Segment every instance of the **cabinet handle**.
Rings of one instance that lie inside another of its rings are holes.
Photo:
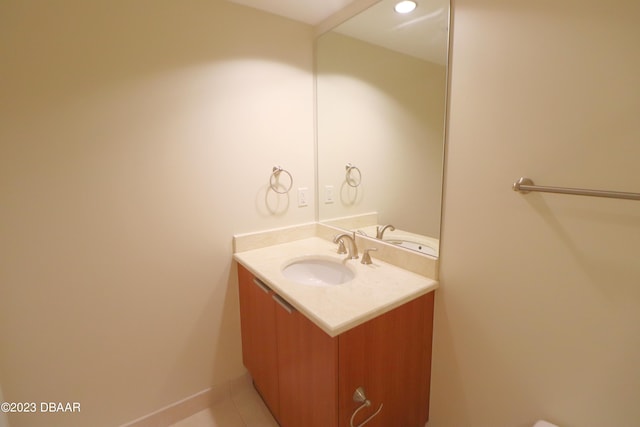
[[[290,314],[292,314],[294,310],[294,308],[277,294],[273,294],[272,297],[282,308]]]
[[[256,285],[267,294],[270,293],[271,289],[260,280],[254,277],[253,282]]]

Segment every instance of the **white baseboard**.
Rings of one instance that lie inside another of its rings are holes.
[[[177,422],[209,407],[216,403],[228,398],[233,389],[251,382],[250,376],[247,374],[223,384],[209,388],[178,401],[158,410],[125,424],[119,427],[167,427]]]

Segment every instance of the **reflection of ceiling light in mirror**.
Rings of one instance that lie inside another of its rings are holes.
[[[413,11],[417,6],[417,3],[413,1],[401,1],[396,4],[394,8],[396,12],[406,14],[404,13],[409,13]]]

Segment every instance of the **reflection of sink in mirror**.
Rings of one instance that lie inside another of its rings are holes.
[[[284,277],[299,284],[317,286],[337,285],[345,283],[351,280],[356,276],[353,271],[342,262],[334,259],[318,257],[309,257],[296,260],[286,265],[282,271]]]
[[[438,255],[436,250],[432,247],[428,245],[420,243],[410,241],[393,239],[385,239],[386,242],[393,244],[429,255],[434,256]]]
[[[422,254],[437,257],[439,256],[439,239],[431,236],[408,231],[394,223],[395,230],[387,229],[382,238],[386,243],[395,244],[391,241],[400,241],[405,242],[401,246],[407,249],[413,250]],[[376,237],[377,228],[385,226],[378,219],[377,213],[373,212],[361,215],[357,215],[333,219],[325,222],[324,223],[333,227],[354,231],[358,234],[372,238]]]

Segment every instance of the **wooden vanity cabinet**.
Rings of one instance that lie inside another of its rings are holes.
[[[362,386],[372,405],[358,412],[353,425],[359,425],[378,409],[381,403],[384,405],[379,414],[366,424],[367,427],[423,427],[428,420],[429,410],[434,294],[431,292],[343,333],[339,337],[339,408],[340,418],[339,427],[349,427],[350,416],[360,404],[353,401],[352,396],[357,387]]]
[[[280,409],[278,420],[282,427],[296,426],[315,427],[324,427],[337,426],[338,418],[338,374],[338,339],[329,336],[298,311],[284,303],[276,307],[276,318]]]
[[[335,337],[331,337],[271,291],[266,291],[255,284],[253,275],[238,263],[243,354],[243,360],[253,379],[256,388],[282,427],[349,427],[351,415],[361,404],[353,401],[353,391],[362,386],[372,405],[359,411],[353,425],[359,425],[377,410],[381,403],[385,405],[366,427],[423,427],[428,419],[434,292],[424,295]]]
[[[238,271],[239,283],[240,316],[242,332],[243,363],[252,376],[254,385],[275,417],[279,419],[279,397],[276,322],[276,303],[273,299],[274,293],[265,285],[258,280],[246,269],[239,265]]]

